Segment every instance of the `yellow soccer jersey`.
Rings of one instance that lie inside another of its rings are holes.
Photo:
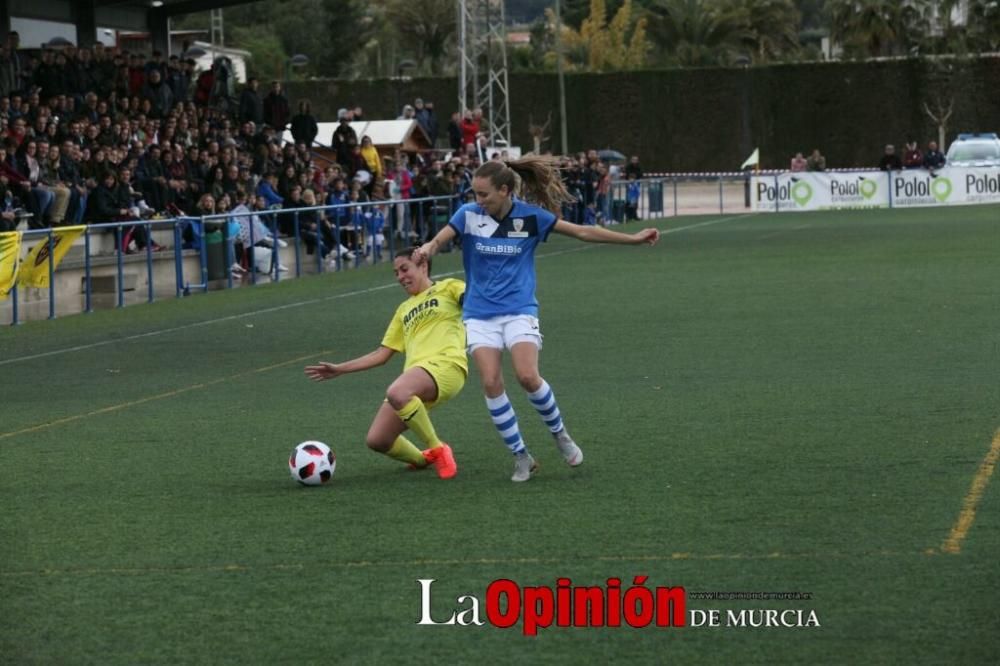
[[[466,336],[462,318],[461,300],[465,290],[465,282],[455,279],[447,279],[435,282],[426,290],[409,298],[398,307],[380,344],[398,352],[405,352],[406,357],[404,370],[434,359],[444,359],[454,362],[467,373]]]

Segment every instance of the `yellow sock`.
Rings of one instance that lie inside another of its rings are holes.
[[[402,409],[396,410],[397,414],[410,429],[430,448],[435,448],[441,445],[430,419],[425,405],[419,397],[414,396]]]
[[[415,445],[403,436],[399,436],[394,442],[390,449],[385,453],[390,457],[399,461],[412,464],[417,467],[424,467],[427,463],[420,451]]]

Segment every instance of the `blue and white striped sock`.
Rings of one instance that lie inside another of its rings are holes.
[[[528,394],[529,399],[538,412],[544,422],[553,434],[563,430],[564,426],[561,416],[553,391],[546,381],[543,379],[542,384],[538,390]]]
[[[493,398],[486,397],[486,402],[494,425],[511,453],[516,455],[525,451],[526,447],[520,434],[516,415],[506,393]]]

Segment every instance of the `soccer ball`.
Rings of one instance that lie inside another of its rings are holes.
[[[290,455],[288,462],[290,473],[295,480],[304,485],[320,485],[326,483],[332,478],[336,465],[336,459],[334,454],[326,444],[318,441],[308,441],[298,444]]]

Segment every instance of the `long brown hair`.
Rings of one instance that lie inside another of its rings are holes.
[[[496,161],[486,162],[475,171],[474,177],[488,179],[495,188],[506,186],[512,193],[520,195],[549,210],[557,216],[561,215],[561,205],[575,200],[566,189],[559,173],[559,161],[556,157],[537,155],[529,155],[516,160]]]

